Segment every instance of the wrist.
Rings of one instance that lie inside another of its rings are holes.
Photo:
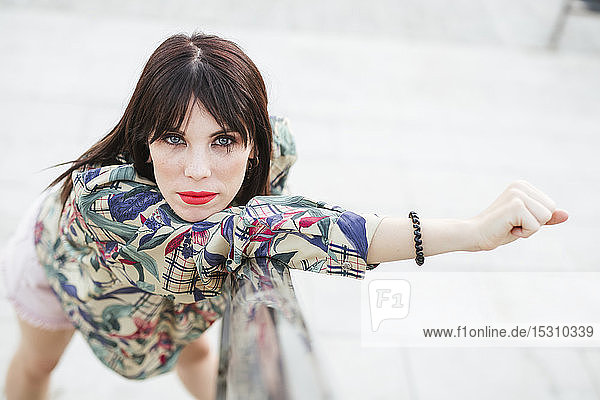
[[[476,221],[469,219],[451,219],[446,220],[453,229],[449,229],[450,235],[448,239],[448,252],[461,251],[475,252],[480,250],[478,243],[478,230]]]
[[[464,220],[460,220],[462,224],[464,233],[464,247],[463,251],[475,252],[484,250],[481,245],[480,237],[479,222],[476,218],[472,218]]]
[[[477,228],[476,224],[469,220],[455,219],[423,219],[421,222],[421,227],[425,257],[429,256],[451,252],[462,251],[478,251],[477,242]]]

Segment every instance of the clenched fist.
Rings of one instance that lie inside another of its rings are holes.
[[[554,201],[541,191],[524,180],[512,182],[501,195],[486,209],[478,215],[471,219],[477,236],[476,241],[478,250],[491,250],[497,247],[511,242],[521,237],[526,238],[537,232],[542,225],[551,225],[561,223],[569,219],[566,211],[557,209]]]

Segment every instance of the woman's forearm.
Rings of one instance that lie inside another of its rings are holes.
[[[367,262],[371,264],[400,260],[411,259],[415,257],[415,246],[412,222],[409,218],[387,217],[382,220],[375,233],[368,251]],[[455,251],[477,251],[473,226],[470,221],[455,219],[420,219],[424,256],[428,256]]]
[[[518,239],[529,237],[539,230],[541,226],[560,224],[569,219],[566,211],[557,209],[553,200],[526,181],[521,180],[511,183],[499,197],[486,209],[475,217],[466,220],[450,219],[420,219],[424,257],[454,251],[469,251],[490,250]],[[383,218],[371,241],[367,257],[367,263],[372,264],[383,262],[415,258],[414,233],[411,219],[406,218]]]

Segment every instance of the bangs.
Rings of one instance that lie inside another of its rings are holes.
[[[148,127],[151,134],[150,141],[153,142],[174,129],[181,131],[185,130],[186,119],[190,111],[189,106],[193,107],[199,104],[206,109],[222,129],[236,131],[241,135],[245,147],[249,140],[254,140],[255,129],[252,119],[244,119],[244,115],[248,115],[249,102],[240,95],[240,90],[214,67],[202,62],[189,61],[173,72],[163,75],[164,79],[162,82],[156,82],[149,94],[153,99],[146,121],[152,125]]]
[[[68,170],[58,177],[51,186],[64,180],[60,198],[64,205],[72,189],[71,174],[85,165],[108,165],[132,162],[136,171],[140,176],[156,183],[149,145],[173,129],[182,130],[190,111],[190,105],[201,104],[223,130],[237,131],[244,146],[252,145],[254,166],[246,171],[242,185],[234,201],[238,204],[246,204],[253,196],[270,194],[269,180],[272,146],[272,131],[267,108],[267,92],[262,76],[250,58],[235,43],[217,36],[194,33],[193,35],[177,34],[166,39],[152,54],[146,64],[124,112],[116,126],[105,136],[73,162]]]
[[[210,114],[221,129],[238,133],[244,146],[251,145],[255,153],[254,159],[258,166],[247,174],[236,199],[241,205],[256,195],[269,193],[269,173],[272,145],[272,134],[267,107],[267,95],[263,79],[255,65],[235,43],[212,35],[194,34],[190,37],[179,33],[167,39],[152,54],[145,67],[123,116],[111,134],[115,137],[115,146],[119,147],[125,158],[133,161],[136,171],[142,176],[155,181],[153,166],[151,162],[149,145],[174,130],[185,131],[192,106],[200,105]]]

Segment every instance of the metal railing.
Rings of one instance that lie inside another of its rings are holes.
[[[223,291],[228,299],[222,322],[219,367],[217,382],[217,400],[243,400],[316,399],[332,399],[331,393],[324,380],[314,353],[308,333],[296,298],[287,266],[275,260],[265,259],[249,259],[236,274],[229,274]]]
[[[561,10],[554,24],[548,43],[548,48],[555,51],[558,47],[559,42],[564,30],[567,20],[570,15],[577,15],[584,16],[588,15],[593,16],[600,16],[600,0],[563,0]]]

